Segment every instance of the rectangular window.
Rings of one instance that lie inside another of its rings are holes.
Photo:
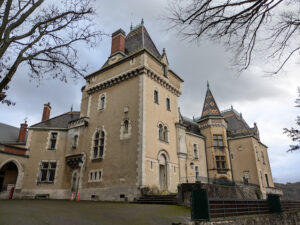
[[[57,137],[57,133],[56,132],[52,132],[50,135],[50,144],[49,148],[50,150],[54,150],[56,147]]]
[[[72,148],[75,149],[77,148],[78,136],[79,135],[74,135],[73,139],[73,143]]]
[[[170,106],[170,99],[168,98],[166,98],[166,107],[168,111],[171,111]]]
[[[264,164],[266,164],[264,155],[263,151],[261,151],[261,155],[263,163]]]
[[[89,177],[88,182],[98,182],[102,181],[102,170],[91,170],[89,173]]]
[[[224,146],[223,142],[223,138],[222,135],[213,135],[214,146],[217,147],[223,147]]]
[[[216,161],[217,169],[226,169],[226,163],[225,156],[216,156]]]
[[[163,75],[164,77],[168,77],[167,74],[167,66],[165,64],[163,67]]]
[[[105,108],[106,100],[106,95],[105,94],[101,94],[99,97],[98,109],[101,110]]]
[[[57,163],[55,162],[41,162],[40,171],[39,182],[42,183],[52,183],[54,182],[55,174]]]
[[[197,159],[198,159],[198,155],[197,144],[193,144],[194,158]]]
[[[158,100],[158,91],[156,90],[154,90],[154,103],[158,104],[159,103]]]

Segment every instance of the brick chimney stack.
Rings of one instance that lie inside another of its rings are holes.
[[[24,124],[23,122],[20,126],[19,134],[18,138],[18,142],[25,142],[26,135],[27,129],[27,122],[26,120]]]
[[[124,30],[120,29],[118,30],[112,34],[112,40],[111,51],[111,55],[117,52],[125,53],[125,36],[126,34]]]
[[[48,104],[44,104],[44,106],[42,118],[42,122],[49,119],[50,118],[50,114],[51,108],[50,103],[46,103]]]

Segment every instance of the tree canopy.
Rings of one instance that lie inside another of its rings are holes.
[[[60,80],[65,81],[69,78],[77,78],[84,75],[86,67],[79,64],[76,43],[83,42],[91,48],[104,33],[97,29],[94,23],[94,19],[95,11],[93,5],[93,0],[65,0],[61,1],[39,0],[0,0],[0,101],[8,103],[4,91],[8,89],[9,83],[19,67],[23,62],[29,66],[29,76],[35,79],[41,79],[45,77],[59,78]]]
[[[300,29],[300,0],[202,0],[189,0],[185,1],[177,0],[173,0],[170,5],[168,19],[171,23],[171,28],[177,28],[179,32],[184,38],[199,39],[204,37],[214,40],[220,41],[236,53],[236,60],[238,67],[242,70],[247,69],[252,61],[254,51],[259,50],[263,56],[278,62],[278,64],[271,72],[275,74],[282,70],[286,63],[293,56],[300,51],[300,46],[298,41]]]

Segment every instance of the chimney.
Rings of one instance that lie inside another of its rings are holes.
[[[49,101],[46,105],[45,103],[44,106],[42,118],[42,122],[49,119],[50,118],[50,114],[51,108]]]
[[[118,30],[112,34],[112,40],[111,51],[111,55],[117,52],[120,52],[125,53],[125,38],[126,32],[121,29]]]
[[[18,142],[25,142],[26,135],[27,125],[28,127],[27,122],[26,120],[24,124],[23,122],[20,126],[19,134],[18,138]]]

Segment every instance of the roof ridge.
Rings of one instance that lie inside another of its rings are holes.
[[[64,113],[51,118],[47,120],[42,121],[38,123],[34,124],[29,127],[31,127],[44,123],[48,121],[51,121],[52,120],[71,113],[76,113],[77,114],[81,112],[79,111],[70,111],[65,113]]]

